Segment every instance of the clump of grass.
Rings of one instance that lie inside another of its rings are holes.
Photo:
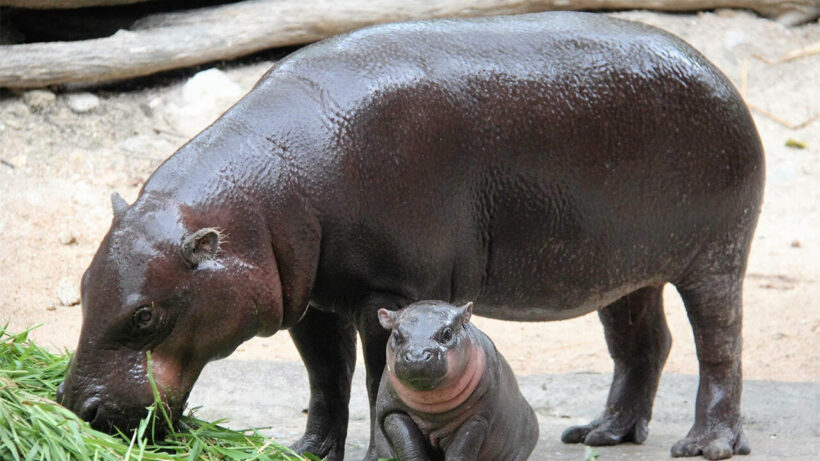
[[[234,431],[218,425],[220,421],[206,422],[189,415],[183,417],[165,440],[154,443],[148,437],[160,418],[168,419],[152,376],[149,375],[156,400],[148,409],[148,414],[132,434],[110,435],[94,430],[72,412],[53,401],[57,388],[64,378],[69,360],[67,354],[54,354],[30,341],[28,337],[30,329],[16,334],[9,333],[5,327],[0,326],[0,459],[19,461],[38,460],[127,461],[182,460],[251,460],[266,461],[319,460],[312,456],[302,457],[262,435],[256,430]]]

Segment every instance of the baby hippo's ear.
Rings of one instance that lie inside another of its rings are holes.
[[[473,303],[469,302],[464,305],[458,308],[460,320],[462,325],[469,323],[470,319],[472,315],[472,311]]]
[[[394,327],[394,325],[396,318],[396,313],[385,308],[381,308],[378,312],[379,320],[383,328],[390,330]]]

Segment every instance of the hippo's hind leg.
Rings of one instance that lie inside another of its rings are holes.
[[[350,395],[351,381],[356,361],[356,339],[354,326],[339,315],[320,311],[310,307],[302,320],[288,330],[307,368],[310,385],[310,398],[306,430],[304,434],[292,447],[297,453],[309,452],[327,460],[340,461],[344,458],[344,448],[348,422],[348,407]]]
[[[560,436],[564,443],[583,443],[596,446],[629,442],[642,443],[646,438],[654,399],[661,373],[671,346],[671,338],[664,315],[662,299],[662,286],[641,288],[599,311],[599,316],[603,324],[610,354],[614,361],[614,375],[604,412],[599,418],[586,425],[570,427]]]
[[[729,254],[718,255],[722,262],[696,267],[690,272],[695,275],[676,285],[682,297],[693,329],[699,365],[699,382],[695,412],[695,423],[686,437],[675,444],[671,450],[673,456],[693,456],[702,455],[708,459],[724,459],[736,454],[748,454],[750,449],[741,427],[740,406],[742,384],[741,361],[742,339],[741,335],[742,319],[742,284],[745,262],[745,255],[741,264],[734,265],[734,269],[720,269],[726,263],[736,259]]]

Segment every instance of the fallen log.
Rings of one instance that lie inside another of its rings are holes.
[[[136,77],[171,69],[238,57],[265,49],[307,43],[371,24],[427,18],[484,16],[564,9],[626,9],[693,10],[730,7],[750,8],[765,14],[778,15],[789,13],[817,14],[816,0],[482,0],[334,0],[247,0],[237,3],[177,12],[151,15],[136,22],[130,30],[121,30],[109,37],[71,42],[51,42],[0,46],[0,87],[29,88],[68,83],[94,83]]]

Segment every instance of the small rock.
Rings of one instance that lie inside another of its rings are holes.
[[[56,306],[52,305],[49,306],[45,308],[47,309],[45,310],[50,311],[56,311]]]
[[[800,248],[802,247],[802,243],[798,240],[795,240],[791,242],[790,246],[793,248]]]
[[[72,306],[80,303],[80,292],[76,284],[70,279],[65,277],[60,280],[57,289],[57,296],[61,304],[65,306]]]
[[[78,113],[85,113],[91,111],[99,106],[100,104],[99,98],[95,95],[87,92],[82,92],[80,93],[74,93],[66,95],[66,103],[73,112]]]
[[[75,237],[71,232],[67,231],[61,231],[58,236],[59,242],[63,245],[70,245],[77,242]]]
[[[24,103],[32,109],[39,110],[49,106],[56,101],[56,96],[53,92],[46,90],[30,90],[23,93],[22,98]]]

